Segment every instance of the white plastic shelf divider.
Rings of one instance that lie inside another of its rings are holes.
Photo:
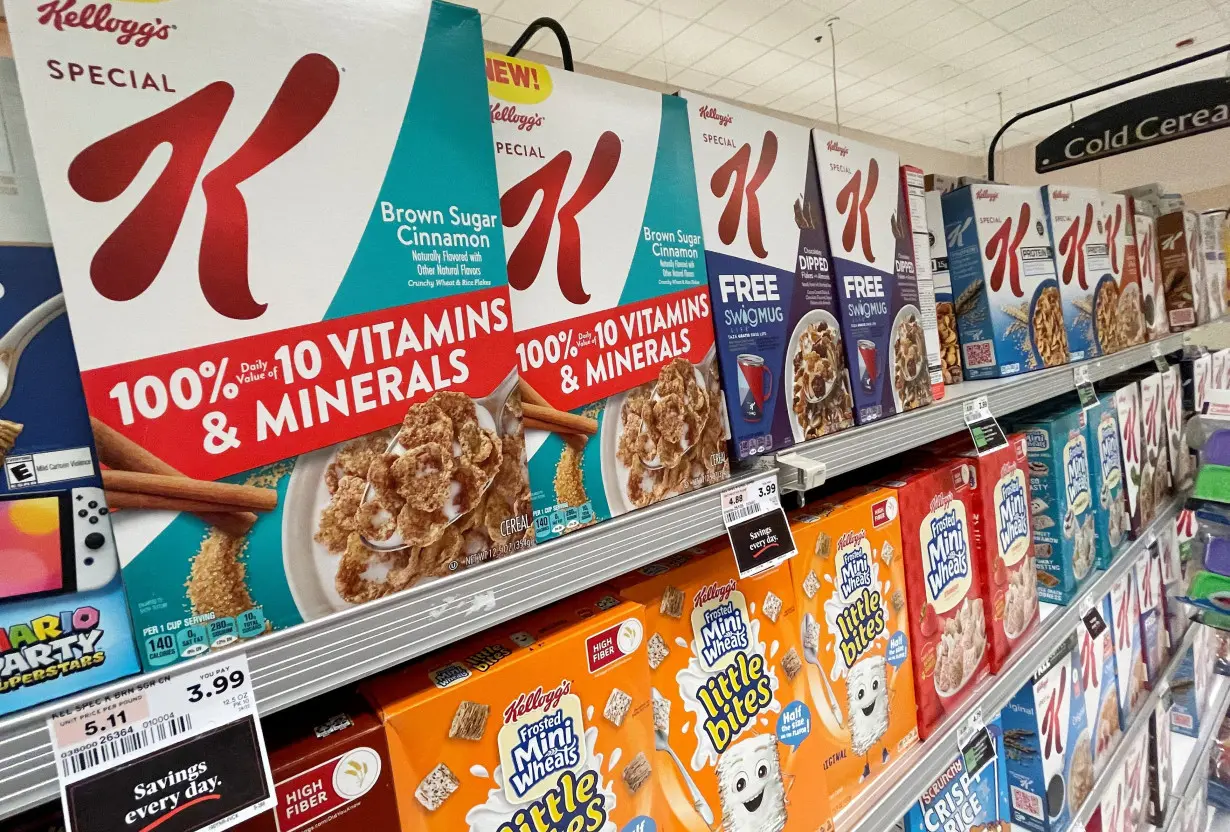
[[[1167,505],[1147,531],[1136,540],[1104,571],[1100,571],[1072,604],[1056,608],[1039,622],[1030,638],[998,673],[981,682],[961,708],[947,717],[928,739],[909,751],[884,771],[835,818],[836,832],[882,832],[893,827],[958,753],[958,737],[976,712],[985,720],[998,713],[1029,680],[1063,638],[1074,631],[1080,620],[1081,603],[1099,599],[1109,592],[1113,583],[1126,573],[1131,564],[1165,522],[1172,522],[1182,503],[1182,498],[1175,498]]]
[[[1219,675],[1215,677],[1206,708],[1204,722],[1198,738],[1193,740],[1181,735],[1172,736],[1172,741],[1185,740],[1189,752],[1181,769],[1177,766],[1173,769],[1172,788],[1165,819],[1159,832],[1172,832],[1182,810],[1183,803],[1192,793],[1194,787],[1207,777],[1208,763],[1215,739],[1222,723],[1222,718],[1230,701],[1230,679]],[[1179,762],[1177,754],[1172,757],[1174,763]],[[1192,627],[1205,626],[1193,623]]]
[[[1000,379],[970,381],[948,387],[944,399],[930,406],[793,446],[777,456],[783,490],[798,490],[803,481],[801,472],[789,459],[796,455],[811,463],[824,463],[826,477],[830,478],[947,436],[964,428],[963,403],[979,396],[987,396],[991,412],[999,417],[1075,390],[1074,369],[1088,366],[1091,381],[1096,382],[1150,361],[1153,355],[1170,353],[1182,348],[1185,338],[1200,332],[1198,328],[1100,358]]]
[[[724,534],[720,502],[720,490],[773,472],[768,468],[583,530],[521,553],[446,577],[431,584],[266,636],[228,651],[244,650],[248,655],[259,711],[268,714],[354,682],[659,559]],[[0,720],[0,820],[57,797],[56,773],[45,721],[52,713],[140,682],[139,675]],[[173,666],[172,670],[215,660],[221,652]]]

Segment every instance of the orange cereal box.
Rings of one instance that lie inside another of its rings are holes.
[[[791,526],[798,553],[790,563],[799,618],[809,700],[814,710],[813,731],[819,740],[834,812],[843,809],[867,782],[918,741],[914,684],[911,670],[906,588],[897,496],[892,489],[859,487],[791,513]]]
[[[387,737],[403,830],[418,832],[618,832],[625,829],[664,829],[655,819],[659,798],[643,609],[602,590],[592,590],[467,640],[396,671],[363,683],[362,690],[380,715]]]
[[[823,782],[822,749],[814,735],[814,719],[805,693],[802,648],[787,564],[780,565],[747,579],[740,580],[733,555],[721,540],[701,549],[662,560],[618,580],[624,596],[645,604],[648,666],[653,690],[653,724],[658,751],[652,763],[663,792],[661,828],[683,832],[705,832],[719,827],[723,832],[815,832],[829,828],[832,816]]]

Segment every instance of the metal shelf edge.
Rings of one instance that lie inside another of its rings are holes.
[[[1223,714],[1230,703],[1230,679],[1219,675],[1214,683],[1220,687],[1209,697],[1206,707],[1207,719],[1193,750],[1179,777],[1180,788],[1171,790],[1165,820],[1159,832],[1172,832],[1183,805],[1192,792],[1192,787],[1201,781],[1195,776],[1202,771],[1207,772],[1209,754],[1222,723],[1218,715]],[[1196,623],[1193,627],[1206,626]]]

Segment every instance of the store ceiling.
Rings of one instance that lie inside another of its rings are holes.
[[[546,14],[563,22],[577,61],[816,120],[834,121],[834,97],[827,19],[836,15],[837,79],[842,125],[960,153],[981,154],[1001,122],[998,94],[1002,92],[1004,119],[1025,108],[1230,42],[1230,0],[793,0],[461,0],[482,10],[486,39],[509,45],[531,20]],[[1077,117],[1112,102],[1186,81],[1226,74],[1230,64],[1223,56],[1092,99],[1075,107]],[[1026,120],[1008,134],[1009,144],[1042,137],[1071,119],[1068,107]],[[559,55],[552,34],[536,35],[529,49]],[[1195,45],[1179,50],[1176,42],[1194,37]]]

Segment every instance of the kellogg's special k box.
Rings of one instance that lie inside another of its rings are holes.
[[[1145,343],[1146,328],[1142,305],[1141,252],[1134,220],[1134,200],[1129,195],[1114,193],[1101,193],[1101,231],[1107,244],[1110,274],[1115,282],[1114,298],[1105,298],[1106,318],[1110,325],[1100,327],[1097,331],[1105,354],[1112,353],[1129,346]],[[1110,293],[1111,289],[1101,290]]]
[[[172,0],[111,6],[107,26],[66,2],[11,5],[9,17],[44,195],[109,502],[130,605],[147,669],[302,622],[525,547],[532,542],[513,335],[476,11],[424,0],[369,5],[364,12],[276,0],[256,6],[234,0]]]
[[[1100,341],[1095,332],[1095,297],[1103,281],[1110,287],[1114,282],[1109,273],[1108,246],[1103,236],[1097,232],[1101,225],[1100,197],[1095,189],[1045,185],[1041,188],[1051,241],[1057,262],[1065,328],[1067,333],[1070,361],[1099,357],[1103,352]],[[1106,300],[1113,295],[1117,298],[1117,287],[1104,293],[1102,315],[1107,329],[1115,311],[1114,305],[1107,305]]]
[[[736,455],[740,458],[779,449],[853,426],[850,380],[839,322],[827,231],[823,222],[815,154],[806,128],[692,93],[684,93],[690,113],[691,135],[717,339],[717,350]]]
[[[536,533],[543,540],[728,478],[726,409],[722,398],[686,104],[682,99],[501,55],[487,54],[487,72],[503,228],[523,397],[530,422],[527,443]]]
[[[1140,266],[1141,306],[1148,340],[1156,340],[1170,334],[1170,325],[1157,230],[1156,219],[1150,214],[1138,212],[1132,217]]]

